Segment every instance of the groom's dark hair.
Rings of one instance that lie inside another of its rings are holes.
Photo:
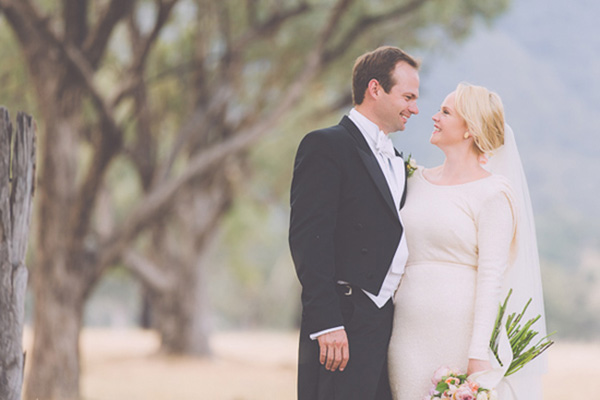
[[[417,70],[420,64],[411,56],[399,48],[390,46],[383,46],[364,54],[356,60],[353,70],[353,79],[352,83],[353,95],[353,101],[356,106],[363,102],[368,84],[372,79],[376,79],[387,94],[396,83],[392,77],[392,73],[398,62],[405,62]]]

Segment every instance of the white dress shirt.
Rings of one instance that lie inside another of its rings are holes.
[[[360,130],[377,160],[385,177],[393,197],[400,220],[401,222],[400,209],[400,204],[404,188],[405,172],[404,160],[394,154],[386,154],[378,149],[378,144],[385,142],[393,148],[391,141],[387,135],[380,130],[376,124],[372,122],[354,108],[349,112],[349,117]],[[398,286],[403,273],[408,256],[408,249],[406,243],[405,235],[403,234],[387,274],[382,285],[382,288],[377,296],[366,291],[365,292],[379,308],[383,307],[388,300],[392,298]]]

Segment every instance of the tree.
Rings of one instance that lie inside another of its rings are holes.
[[[396,37],[393,42],[404,47],[418,46],[424,29],[433,26],[454,39],[466,35],[475,16],[491,17],[503,9],[507,2],[472,2],[431,0],[383,1],[372,4],[350,0],[223,1],[217,0],[109,0],[98,2],[83,0],[62,0],[59,5],[39,0],[0,0],[0,8],[19,42],[35,91],[43,125],[38,206],[40,223],[36,233],[36,264],[33,272],[35,337],[25,398],[70,399],[79,398],[79,362],[78,341],[85,301],[106,269],[122,261],[147,285],[167,351],[205,353],[206,333],[196,304],[202,303],[203,256],[217,225],[231,205],[233,180],[243,178],[247,151],[288,115],[317,76],[335,77],[338,62],[347,68],[355,54]],[[119,161],[136,170],[140,181],[135,203],[121,221],[101,221],[99,208],[101,195],[110,198],[116,189],[107,185],[107,174]],[[184,28],[175,29],[175,40],[161,37],[176,4],[194,16],[188,36]],[[116,36],[126,50],[116,51],[109,46]],[[172,62],[159,58],[168,53],[183,53]],[[189,232],[174,243],[172,232]]]
[[[99,4],[75,0],[63,0],[62,15],[44,14],[30,1],[0,1],[0,6],[20,45],[35,89],[44,126],[41,156],[38,213],[40,220],[36,234],[37,263],[32,277],[35,296],[35,336],[31,361],[32,366],[25,392],[25,398],[74,399],[79,397],[79,363],[78,336],[81,328],[83,305],[92,288],[107,267],[113,263],[118,253],[139,228],[121,227],[108,238],[98,238],[92,225],[95,202],[108,166],[122,148],[124,131],[115,117],[117,102],[109,100],[93,78],[101,65],[112,33],[119,22],[133,11],[134,0],[122,0]],[[128,76],[136,76],[135,68],[144,63],[150,48],[175,1],[157,2],[159,11],[154,30],[145,37],[145,42],[132,59]],[[81,146],[90,148],[92,155],[84,165],[80,162]],[[91,119],[86,119],[84,103],[93,110]],[[88,15],[98,16],[89,24]]]
[[[17,128],[13,137],[13,128],[6,108],[0,107],[0,313],[1,317],[0,322],[0,398],[7,400],[20,400],[23,380],[24,360],[22,342],[25,296],[28,273],[24,262],[28,242],[35,174],[35,125],[31,117],[20,112],[17,117]]]

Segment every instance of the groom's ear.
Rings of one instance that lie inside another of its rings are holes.
[[[381,91],[383,90],[377,79],[374,78],[369,81],[367,88],[365,92],[365,97],[370,97],[374,99],[377,98]]]

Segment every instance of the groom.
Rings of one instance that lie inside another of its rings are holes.
[[[408,254],[399,213],[405,198],[406,178],[404,161],[395,150],[387,134],[403,130],[410,115],[419,113],[416,102],[419,88],[418,63],[401,49],[385,46],[357,58],[353,71],[353,94],[354,108],[336,126],[311,132],[300,143],[296,157],[291,192],[290,248],[302,289],[302,317],[300,337],[298,375],[298,400],[350,400],[391,399],[387,371],[387,349],[392,327],[393,306],[392,297],[399,283]]]

